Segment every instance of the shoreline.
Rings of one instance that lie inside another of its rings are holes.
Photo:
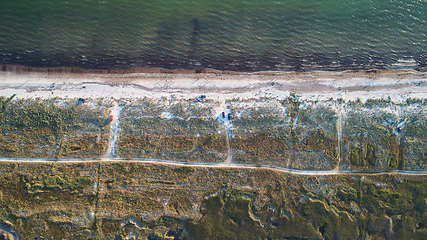
[[[339,99],[355,101],[359,98],[363,103],[368,99],[388,99],[397,103],[412,98],[425,99],[427,90],[427,72],[378,70],[366,71],[347,71],[337,72],[327,71],[305,72],[258,72],[254,73],[226,72],[195,73],[188,70],[173,72],[161,72],[159,68],[154,72],[123,73],[71,72],[59,71],[31,72],[18,68],[7,71],[0,71],[0,95],[8,97],[15,93],[17,98],[33,98],[37,97],[46,98],[58,97],[65,98],[100,98],[111,97],[115,99],[128,99],[144,97],[157,98],[174,96],[180,98],[194,98],[202,94],[222,101],[235,98],[247,99],[256,98],[283,98],[294,92],[304,100],[312,100]]]
[[[219,69],[200,66],[169,68],[154,66],[134,66],[119,68],[104,69],[102,68],[86,68],[83,66],[29,66],[13,63],[1,63],[0,72],[29,73],[67,74],[102,74],[106,75],[129,74],[197,74],[211,74],[234,75],[302,75],[316,73],[336,74],[349,73],[364,74],[368,75],[375,74],[396,74],[412,72],[420,74],[427,74],[427,70],[423,71],[403,63],[398,62],[394,67],[394,65],[387,68],[375,68],[374,66],[370,68],[338,68],[334,69],[324,68],[301,70],[285,70],[281,69],[273,70],[253,70],[249,69],[245,70],[239,70]]]

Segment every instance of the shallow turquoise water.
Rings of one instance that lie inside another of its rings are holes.
[[[170,68],[192,68],[211,67],[219,69],[250,70],[370,69],[387,67],[400,59],[415,60],[417,69],[425,67],[427,59],[427,0],[400,0],[396,1],[364,0],[357,1],[341,0],[263,0],[180,0],[145,1],[137,0],[107,0],[103,1],[85,0],[23,0],[19,1],[2,1],[0,9],[0,54],[3,63],[21,63],[33,66],[81,66],[89,68],[105,68],[153,65]]]

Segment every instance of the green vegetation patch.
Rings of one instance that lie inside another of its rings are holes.
[[[96,100],[84,103],[76,99],[64,100],[59,98],[49,99],[15,99],[6,105],[7,99],[2,96],[1,100],[4,106],[1,110],[0,126],[1,130],[0,139],[0,156],[7,157],[44,158],[69,157],[99,157],[105,149],[107,142],[109,131],[103,130],[108,128],[108,109],[105,103],[101,100]]]
[[[366,104],[362,104],[358,102],[351,102],[346,105],[346,115],[343,121],[342,131],[343,133],[343,160],[356,169],[385,169],[389,168],[400,169],[404,169],[405,160],[402,154],[403,149],[400,148],[401,144],[397,132],[397,127],[399,123],[398,110],[399,107],[388,101],[375,101],[371,100],[366,102]]]
[[[0,224],[9,226],[23,236],[52,239],[58,236],[66,239],[83,238],[122,239],[132,235],[151,239],[174,238],[204,239],[221,238],[273,238],[356,239],[360,238],[423,239],[427,232],[426,202],[427,192],[426,179],[418,176],[390,175],[368,176],[353,175],[327,176],[301,176],[260,169],[195,168],[157,164],[145,164],[134,162],[100,162],[93,163],[3,163],[0,169]]]
[[[220,162],[225,161],[228,153],[228,146],[225,129],[212,113],[213,109],[218,103],[206,100],[202,102],[197,102],[193,100],[177,100],[164,98],[157,102],[151,99],[146,98],[140,99],[124,104],[120,125],[120,137],[118,143],[118,153],[120,157],[155,158],[170,160],[206,162]]]
[[[401,118],[404,123],[401,130],[400,136],[401,142],[402,154],[405,160],[405,169],[412,170],[427,170],[427,116],[426,105],[412,100],[410,105],[408,102],[405,106],[402,106],[402,111]]]
[[[347,212],[343,211],[339,211],[334,205],[330,206],[323,201],[315,199],[309,197],[300,207],[302,208],[301,212],[313,225],[317,232],[321,234],[323,238],[328,239],[353,239],[357,238],[358,234],[357,223],[355,220],[354,216],[352,216]]]
[[[331,169],[335,167],[339,159],[337,124],[338,114],[335,109],[337,105],[335,101],[316,102],[302,101],[296,93],[292,93],[281,102],[275,99],[249,100],[245,101],[237,99],[229,102],[232,115],[233,132],[232,144],[234,160],[241,163],[270,164],[278,166],[302,169]]]
[[[46,238],[44,239],[72,238],[86,232],[90,234],[94,232],[94,216],[96,197],[93,187],[97,169],[92,163],[84,164],[48,163],[0,163],[0,224],[6,225],[16,230],[23,239]]]

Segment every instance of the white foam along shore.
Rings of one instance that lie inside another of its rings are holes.
[[[427,79],[426,74],[417,72],[387,72],[375,74],[369,73],[345,72],[282,73],[248,74],[167,74],[148,73],[126,74],[60,74],[0,72],[0,96],[10,96],[15,93],[17,98],[51,98],[55,97],[66,98],[103,98],[126,99],[147,97],[152,98],[168,97],[172,95],[176,98],[181,98],[185,99],[197,97],[203,94],[208,98],[218,100],[222,102],[226,99],[238,98],[242,99],[259,98],[265,97],[282,99],[292,92],[296,93],[304,100],[321,100],[333,98],[353,101],[359,99],[363,102],[369,99],[384,99],[389,98],[396,103],[405,101],[409,98],[418,98],[423,99],[427,97]]]

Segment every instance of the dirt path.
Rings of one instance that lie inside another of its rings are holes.
[[[117,156],[116,153],[117,140],[118,140],[119,133],[120,115],[122,107],[120,107],[116,100],[114,103],[114,105],[111,109],[110,117],[112,117],[112,121],[110,124],[110,136],[109,140],[108,147],[105,154],[103,155],[106,157],[113,157]]]
[[[337,128],[338,146],[338,161],[337,166],[333,169],[335,170],[339,170],[340,165],[343,158],[342,147],[342,129],[343,121],[342,123],[343,111],[343,104],[338,103],[338,109],[337,114],[338,114],[337,118],[337,122],[336,124]]]
[[[127,159],[115,158],[106,158],[92,159],[44,159],[40,158],[34,159],[0,158],[0,162],[38,163],[50,163],[54,162],[77,163],[104,162],[134,162],[152,164],[160,164],[178,166],[214,168],[225,168],[248,169],[262,169],[298,175],[320,176],[331,175],[382,175],[389,174],[402,175],[425,176],[427,175],[427,171],[414,171],[390,169],[378,170],[343,170],[302,170],[279,167],[272,165],[247,164],[225,163],[208,163],[186,162],[158,159],[136,158]]]
[[[231,141],[232,135],[231,131],[228,127],[227,129],[227,135],[228,147],[229,151],[228,156],[225,162],[226,163],[232,163],[233,161],[233,151],[231,142],[233,141]]]

